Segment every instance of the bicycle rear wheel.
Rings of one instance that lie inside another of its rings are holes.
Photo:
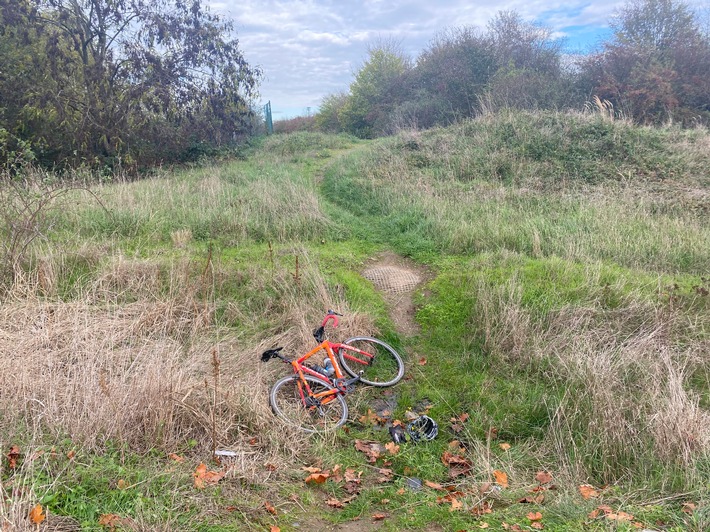
[[[380,387],[392,386],[401,380],[404,374],[404,364],[399,354],[388,344],[380,340],[369,337],[355,337],[347,340],[343,343],[357,350],[352,350],[344,347],[338,349],[340,363],[347,373],[354,377],[359,375],[362,370],[361,382],[370,385]]]
[[[343,396],[339,393],[327,397],[331,399],[325,404],[315,400],[313,405],[308,407],[304,404],[298,384],[299,380],[298,374],[282,378],[276,382],[271,389],[269,396],[270,404],[274,413],[290,425],[309,433],[322,432],[334,429],[341,426],[346,422],[348,415],[348,408]],[[313,393],[316,394],[335,389],[328,384],[314,377],[306,375],[305,378]],[[305,387],[302,392],[306,393]]]

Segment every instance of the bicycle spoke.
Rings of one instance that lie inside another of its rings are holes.
[[[338,350],[342,367],[351,375],[356,377],[362,371],[361,382],[377,386],[391,386],[400,380],[404,373],[404,366],[401,358],[391,346],[377,339],[366,337],[358,337],[347,340],[344,347]]]
[[[327,395],[319,399],[307,397],[304,405],[298,386],[298,378],[288,377],[277,382],[272,389],[270,396],[270,400],[272,407],[277,414],[290,424],[299,427],[306,432],[320,432],[334,429],[343,424],[347,418],[347,407],[344,400],[339,393],[332,396]],[[320,380],[307,376],[306,378],[313,393],[317,394],[333,389]]]

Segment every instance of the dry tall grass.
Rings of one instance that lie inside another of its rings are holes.
[[[197,452],[225,448],[239,453],[230,472],[257,484],[263,476],[263,463],[284,464],[307,449],[307,437],[280,424],[268,407],[268,388],[288,367],[259,362],[259,352],[277,343],[294,355],[314,346],[311,330],[319,323],[327,307],[349,312],[344,298],[326,284],[317,264],[311,263],[306,251],[299,248],[300,264],[298,279],[289,268],[275,267],[272,271],[248,264],[241,273],[255,295],[267,290],[280,295],[256,303],[241,299],[220,304],[215,286],[235,272],[216,260],[208,267],[181,259],[169,265],[117,256],[111,257],[82,296],[73,301],[46,300],[36,276],[28,276],[24,285],[18,284],[0,309],[0,402],[3,406],[0,429],[3,441],[26,441],[30,432],[49,442],[68,437],[88,451],[102,452],[109,440],[127,451],[140,452],[158,448],[168,453],[183,448],[192,440],[198,442]],[[338,336],[370,329],[370,320],[356,314],[343,321]],[[224,320],[242,319],[246,326],[237,330],[223,326],[216,316],[216,306],[223,305]]]
[[[552,411],[547,446],[565,477],[581,482],[594,479],[600,482],[616,482],[630,475],[653,474],[643,470],[661,463],[681,472],[685,486],[697,486],[703,475],[700,464],[710,458],[710,412],[700,406],[698,394],[693,392],[689,379],[694,370],[706,370],[709,364],[710,343],[704,334],[710,326],[709,313],[687,312],[687,304],[673,304],[673,295],[667,304],[655,303],[632,293],[616,308],[610,309],[599,301],[589,301],[584,306],[566,307],[552,313],[543,320],[534,317],[521,301],[521,286],[517,280],[496,288],[482,282],[475,290],[475,322],[470,325],[484,339],[486,352],[501,363],[540,372],[552,384],[564,386],[567,391]],[[707,297],[698,292],[697,298]]]

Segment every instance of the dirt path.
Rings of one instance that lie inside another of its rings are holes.
[[[369,260],[362,273],[364,277],[371,281],[383,296],[388,306],[388,311],[398,333],[403,336],[413,336],[419,333],[420,329],[414,318],[415,309],[413,299],[414,290],[430,277],[430,273],[423,267],[392,252],[383,252]]]
[[[392,252],[383,252],[370,259],[362,272],[363,276],[372,282],[378,291],[383,295],[388,307],[389,314],[394,323],[397,332],[403,337],[410,337],[418,334],[420,329],[414,318],[415,308],[413,300],[413,295],[416,289],[424,282],[430,278],[430,274],[425,268],[410,261]],[[368,532],[378,530],[383,526],[383,522],[373,521],[368,517],[364,519],[326,526],[321,529],[342,532]],[[437,527],[425,529],[432,532],[437,532],[443,529]]]

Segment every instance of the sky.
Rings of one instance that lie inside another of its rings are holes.
[[[384,40],[397,42],[402,50],[414,59],[425,49],[433,38],[447,28],[473,26],[484,30],[488,22],[501,10],[515,11],[526,21],[539,23],[552,30],[555,36],[564,40],[564,49],[571,53],[585,53],[610,35],[608,23],[615,11],[626,2],[618,0],[476,0],[227,0],[210,2],[211,10],[233,21],[240,47],[249,63],[262,69],[264,76],[260,87],[261,104],[271,101],[273,120],[315,114],[324,96],[347,91],[357,71],[367,58],[368,45]]]

